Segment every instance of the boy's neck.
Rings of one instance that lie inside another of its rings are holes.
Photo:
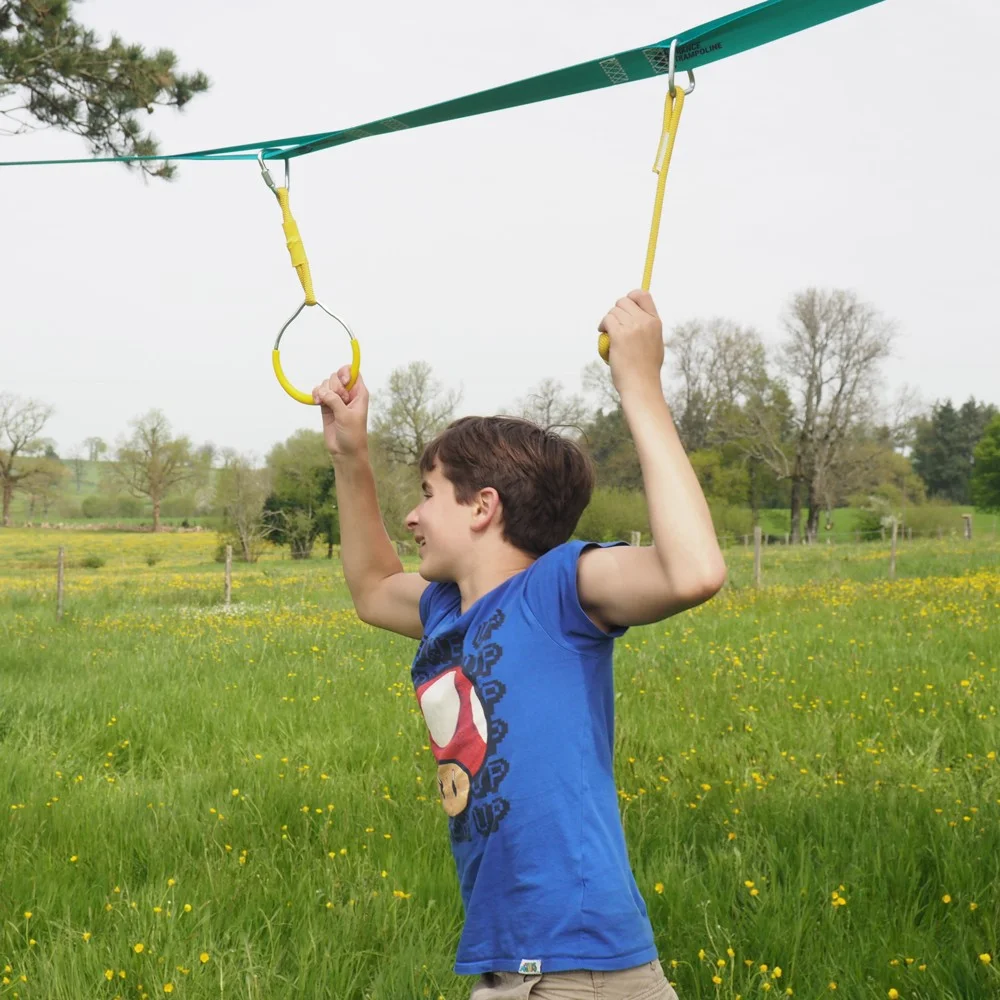
[[[465,613],[474,603],[507,580],[528,568],[535,561],[534,557],[512,546],[505,544],[493,552],[473,562],[456,582],[459,588],[461,597],[461,613]]]

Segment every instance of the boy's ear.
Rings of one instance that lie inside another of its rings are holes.
[[[473,529],[479,531],[485,530],[494,522],[498,523],[502,510],[502,506],[497,489],[488,487],[479,491],[473,501]]]

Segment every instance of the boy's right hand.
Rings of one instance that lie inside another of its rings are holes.
[[[350,378],[350,366],[344,366],[312,390],[312,397],[321,407],[325,445],[334,459],[355,457],[367,452],[367,417],[369,401],[369,393],[360,374],[351,390],[346,389],[345,384]]]

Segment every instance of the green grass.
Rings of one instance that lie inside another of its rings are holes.
[[[187,998],[338,998],[464,1000],[472,984],[450,972],[462,916],[431,754],[407,674],[415,643],[367,628],[355,618],[336,560],[293,563],[275,558],[235,570],[233,610],[221,609],[221,568],[210,560],[213,538],[0,530],[0,779],[6,828],[0,844],[0,966],[10,965],[0,996],[54,1000],[172,995]],[[617,778],[631,861],[651,915],[662,962],[682,999],[785,996],[841,997],[955,999],[1000,996],[1000,693],[997,630],[1000,601],[1000,546],[983,536],[975,542],[916,542],[900,548],[897,582],[886,581],[886,546],[768,547],[763,591],[750,586],[751,552],[729,550],[730,583],[711,604],[661,624],[631,631],[617,646]],[[53,557],[60,543],[70,556],[64,620],[55,622]],[[75,565],[82,551],[108,559],[98,571]],[[161,546],[161,563],[147,566],[148,545]]]

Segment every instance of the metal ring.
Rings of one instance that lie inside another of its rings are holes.
[[[273,349],[278,351],[282,336],[289,327],[308,304],[304,300],[292,315],[281,328],[275,341]],[[327,308],[322,303],[317,301],[314,304],[320,307],[324,312],[338,323],[345,331],[351,340],[356,340],[354,333],[347,323],[340,317]]]
[[[669,53],[668,86],[671,98],[676,95],[675,78],[675,64],[677,41],[675,37],[671,42]],[[684,89],[685,96],[689,95],[694,91],[696,83],[693,70],[686,70],[690,86]]]
[[[294,387],[284,374],[280,360],[280,343],[284,333],[308,304],[304,300],[281,328],[274,343],[272,351],[272,364],[279,383],[292,398],[307,405],[315,405],[311,395],[302,392]],[[358,340],[347,323],[318,301],[312,304],[317,305],[341,326],[349,336],[352,351],[351,376],[347,389],[352,388],[358,377],[360,366],[360,348]]]

